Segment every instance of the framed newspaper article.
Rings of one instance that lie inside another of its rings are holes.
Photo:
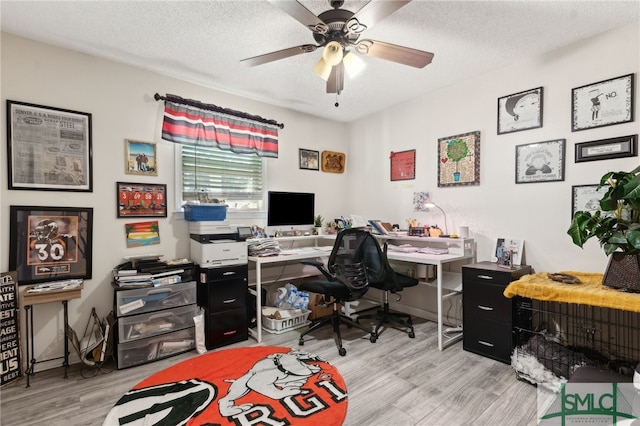
[[[68,191],[92,192],[92,116],[88,113],[7,100],[7,128],[9,189]]]
[[[10,228],[9,232],[11,244],[9,252],[9,269],[17,272],[17,279],[20,285],[71,279],[90,279],[92,275],[92,235],[93,209],[76,207],[10,206]]]

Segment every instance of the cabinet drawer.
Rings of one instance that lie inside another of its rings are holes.
[[[504,287],[496,285],[487,285],[474,282],[465,282],[463,289],[463,316],[465,320],[465,326],[467,321],[472,322],[478,320],[493,320],[511,323],[511,312],[512,300],[507,298],[503,295]]]
[[[125,368],[146,363],[191,350],[195,348],[195,327],[189,328],[158,336],[124,343],[118,343],[117,347],[118,365],[119,369]]]
[[[511,352],[513,345],[513,336],[510,323],[505,323],[488,320],[478,320],[476,321],[466,321],[464,326],[463,343],[463,349],[507,363],[510,363]]]
[[[127,315],[137,314],[186,305],[196,304],[196,284],[194,280],[189,282],[157,287],[146,287],[138,289],[126,290],[121,290],[116,292],[116,311],[118,318]]]
[[[463,282],[468,282],[483,283],[497,285],[501,285],[505,287],[511,282],[511,274],[507,272],[483,269],[467,268],[463,267]]]
[[[248,339],[248,327],[247,312],[245,308],[206,315],[206,348],[210,349],[241,341]]]
[[[210,313],[231,309],[242,308],[246,308],[247,302],[248,287],[246,281],[241,279],[231,279],[233,280],[217,281],[206,283],[198,282],[198,304],[208,309]]]
[[[247,280],[248,276],[248,264],[241,265],[222,267],[199,268],[199,283],[210,283],[215,281],[235,279],[243,279]]]
[[[118,320],[118,336],[121,343],[150,337],[190,327],[194,325],[193,317],[199,312],[196,304],[186,306],[124,317]]]

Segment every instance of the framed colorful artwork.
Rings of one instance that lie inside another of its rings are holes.
[[[503,134],[543,127],[543,87],[533,89],[513,94],[498,98],[498,111],[497,134]]]
[[[466,133],[442,138],[438,138],[438,187],[465,186],[480,185],[480,130]]]
[[[7,100],[7,126],[9,189],[92,192],[92,115],[88,113]]]
[[[415,172],[416,150],[406,150],[408,151],[396,152],[390,152],[390,181],[409,180],[415,179]]]
[[[17,278],[20,285],[51,281],[71,279],[90,279],[92,274],[92,236],[93,208],[21,206],[10,206],[10,238],[9,269],[17,272]]]
[[[564,181],[565,151],[565,139],[554,140],[520,145],[516,145],[516,183],[530,183],[560,181]]]
[[[160,244],[159,224],[158,221],[149,221],[145,222],[129,223],[125,224],[126,242],[127,248],[145,246],[149,245]]]
[[[167,217],[167,186],[164,184],[153,184],[122,182],[116,182],[117,209],[117,218],[130,217]]]
[[[602,81],[572,89],[572,132],[624,123],[633,121],[634,103],[634,73]]]
[[[156,143],[146,142],[126,139],[125,142],[125,173],[137,175],[158,176],[158,169],[157,164],[158,160]]]

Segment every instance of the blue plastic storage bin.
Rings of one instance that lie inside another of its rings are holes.
[[[223,221],[226,219],[227,207],[226,205],[184,205],[184,216],[187,221]]]

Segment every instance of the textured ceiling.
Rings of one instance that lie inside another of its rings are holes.
[[[0,3],[1,30],[5,32],[120,62],[264,102],[339,121],[350,121],[428,92],[526,59],[640,19],[640,1],[437,1],[415,0],[366,30],[361,38],[383,41],[435,53],[434,62],[421,70],[371,57],[364,57],[366,69],[354,79],[345,76],[345,88],[338,98],[340,106],[335,108],[336,94],[325,94],[325,82],[310,71],[321,55],[321,50],[254,67],[240,63],[243,59],[303,44],[315,44],[311,31],[277,7],[265,1],[4,1]],[[316,15],[331,8],[327,0],[299,0]],[[342,8],[355,12],[369,2],[346,0]],[[215,99],[199,99],[204,102],[217,104]]]

